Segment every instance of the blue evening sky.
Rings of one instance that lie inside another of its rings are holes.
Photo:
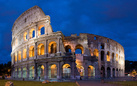
[[[112,39],[118,42],[124,47],[125,51],[125,56],[126,60],[130,60],[137,61],[137,0],[0,0],[0,63],[5,63],[11,60],[10,54],[11,52],[11,41],[12,35],[11,30],[14,22],[23,12],[32,7],[36,5],[38,5],[44,11],[46,15],[50,15],[51,19],[51,24],[54,31],[62,31],[64,35],[68,36],[73,33],[78,33],[76,34],[83,33],[89,33],[107,37]]]

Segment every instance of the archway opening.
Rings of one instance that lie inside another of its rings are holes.
[[[23,59],[26,59],[27,55],[27,50],[25,48],[23,51]]]
[[[29,57],[34,57],[34,46],[31,46],[29,49]]]
[[[57,46],[56,42],[53,41],[49,43],[48,49],[50,54],[58,52],[57,51]]]
[[[75,50],[75,54],[84,54],[84,49],[82,45],[78,44],[77,46],[76,44]]]
[[[25,66],[23,69],[23,78],[27,78],[27,70]]]
[[[54,63],[53,65],[49,66],[49,78],[57,78],[57,67]]]
[[[114,53],[112,53],[112,62],[114,62]]]
[[[35,29],[31,29],[29,34],[30,38],[34,38],[35,36]]]
[[[17,69],[16,67],[14,77],[17,78]]]
[[[115,69],[113,67],[113,77],[115,77]]]
[[[99,56],[99,52],[98,49],[94,49],[93,55],[97,57]]]
[[[71,46],[69,45],[68,44],[65,48],[66,52],[72,53],[71,52]]]
[[[18,59],[20,62],[21,58],[21,51],[19,51],[18,54]]]
[[[93,66],[89,65],[88,68],[88,77],[95,77],[95,68]]]
[[[44,44],[39,44],[38,47],[38,55],[44,55]]]
[[[106,57],[107,57],[107,61],[110,61],[110,52],[108,50]]]
[[[77,69],[80,75],[80,76],[84,76],[84,67],[80,65],[77,65]]]
[[[18,71],[18,78],[21,78],[21,68],[19,68]]]
[[[44,35],[45,33],[45,29],[44,25],[40,25],[38,29],[38,35]]]
[[[110,67],[107,67],[107,76],[108,78],[111,77],[111,72]]]
[[[44,79],[44,67],[45,66],[42,65],[38,66],[37,70],[38,72],[38,76],[40,80],[43,79]]]
[[[105,69],[102,65],[101,70],[101,77],[103,77],[104,79],[105,75]]]
[[[71,68],[69,64],[64,64],[63,67],[63,78],[70,78],[71,72]]]
[[[34,66],[31,66],[29,69],[29,79],[34,79]]]
[[[17,62],[17,53],[15,53],[15,62]]]
[[[104,51],[101,51],[101,61],[104,61]]]

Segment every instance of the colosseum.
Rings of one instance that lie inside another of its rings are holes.
[[[13,25],[12,30],[12,50],[11,54],[12,66],[12,75],[11,73],[12,78],[18,79],[35,80],[51,80],[55,79],[59,80],[66,79],[79,79],[80,77],[83,79],[91,79],[104,77],[107,78],[116,77],[120,77],[124,76],[125,66],[125,61],[124,48],[117,42],[109,38],[92,34],[80,33],[78,37],[77,34],[71,34],[71,36],[64,36],[62,32],[61,31],[53,32],[53,30],[50,24],[50,16],[44,14],[44,13],[40,7],[36,6],[34,6],[23,13],[17,18]]]

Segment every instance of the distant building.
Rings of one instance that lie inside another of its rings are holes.
[[[124,49],[120,44],[113,40],[108,38],[92,34],[80,33],[80,35],[73,34],[70,36],[65,37],[61,31],[53,32],[52,28],[50,24],[50,17],[47,15],[45,15],[41,8],[37,7],[39,6],[34,6],[26,11],[17,18],[12,28],[12,50],[11,54],[12,60],[12,78],[15,78],[22,79],[22,78],[38,80],[39,79],[75,79],[80,77],[81,75],[83,79],[97,78],[104,77],[119,77],[124,76],[124,72],[125,70],[124,66],[125,62]]]

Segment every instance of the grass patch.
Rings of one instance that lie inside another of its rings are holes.
[[[21,81],[9,80],[0,80],[0,86],[5,86],[5,83],[8,81],[9,81],[13,82],[14,86],[77,86],[75,82],[54,82],[43,84],[41,83],[43,82],[31,81]]]
[[[127,86],[137,86],[137,81],[120,81],[114,82],[116,81],[112,82],[107,82],[107,83],[120,85]]]

